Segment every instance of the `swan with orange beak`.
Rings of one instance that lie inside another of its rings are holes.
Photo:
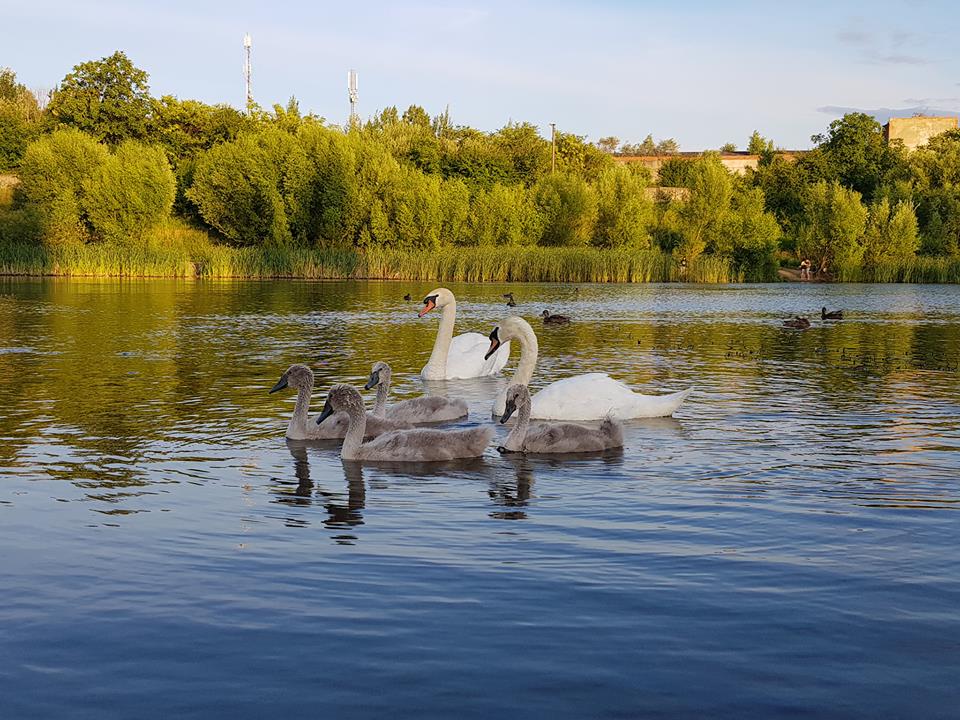
[[[423,307],[417,315],[422,318],[435,309],[441,310],[440,324],[430,359],[421,372],[421,377],[426,380],[458,379],[490,376],[499,373],[509,358],[509,343],[502,344],[495,353],[487,354],[488,339],[480,333],[469,333],[453,336],[456,314],[456,300],[452,292],[445,288],[438,288],[425,295],[423,302]]]

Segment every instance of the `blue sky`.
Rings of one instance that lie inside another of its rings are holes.
[[[242,36],[253,34],[254,97],[266,107],[295,95],[303,108],[340,123],[347,116],[346,71],[353,66],[359,73],[360,113],[364,117],[385,106],[419,104],[435,115],[449,105],[453,121],[492,131],[512,120],[530,121],[547,131],[549,122],[593,140],[610,134],[635,143],[651,132],[655,138],[675,137],[686,150],[712,149],[729,140],[742,147],[754,128],[788,149],[809,147],[811,136],[849,108],[910,116],[916,110],[960,113],[960,3],[917,0],[789,3],[675,1],[671,3],[555,0],[551,2],[251,2],[147,2],[35,0],[28,2],[4,0],[0,13],[0,65],[10,65],[28,87],[52,87],[77,63],[123,50],[149,74],[152,93],[243,105]]]

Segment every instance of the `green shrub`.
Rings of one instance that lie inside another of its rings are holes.
[[[145,231],[157,225],[170,215],[176,191],[175,178],[163,150],[158,147],[150,147],[134,141],[125,141],[83,183],[82,206],[89,223],[97,237],[120,244],[139,241]]]

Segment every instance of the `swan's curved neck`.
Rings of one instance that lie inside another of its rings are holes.
[[[430,373],[437,373],[441,376],[445,376],[448,353],[453,336],[456,314],[456,300],[451,300],[448,304],[444,305],[441,312],[441,319],[433,350],[425,369]]]
[[[313,387],[312,383],[307,387],[300,387],[298,390],[297,398],[293,414],[288,425],[288,430],[293,432],[288,432],[288,435],[298,436],[302,436],[306,435],[309,425],[309,409]]]
[[[520,357],[516,370],[508,385],[518,384],[529,385],[533,375],[538,357],[538,341],[534,332],[528,327],[522,327],[517,336],[521,346]]]
[[[341,458],[347,460],[358,459],[365,432],[366,420],[366,414],[362,405],[354,406],[352,403],[345,411],[348,417],[348,429],[345,435],[341,451]]]
[[[519,452],[523,450],[523,444],[529,425],[531,409],[530,400],[529,396],[526,396],[517,407],[517,415],[515,424],[504,443],[504,448],[509,451],[514,452]]]
[[[381,369],[380,376],[380,381],[377,386],[375,406],[372,415],[376,417],[381,418],[385,416],[386,401],[389,393],[391,379],[389,374],[384,373]]]

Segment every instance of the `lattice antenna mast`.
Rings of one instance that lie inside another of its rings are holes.
[[[358,88],[357,75],[356,71],[352,69],[348,71],[348,93],[350,104],[350,126],[352,127],[358,121],[356,108],[358,100]]]
[[[252,40],[250,33],[246,33],[243,38],[244,54],[245,101],[247,113],[251,115],[254,103],[252,92],[252,62],[251,58]]]

